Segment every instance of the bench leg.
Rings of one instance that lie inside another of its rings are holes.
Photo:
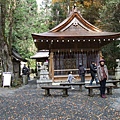
[[[93,95],[93,90],[94,89],[90,88],[88,90],[89,93],[87,94],[92,97]]]
[[[117,86],[117,82],[116,82],[112,84],[115,85],[115,88],[119,87]]]
[[[68,96],[68,89],[63,89],[63,95],[61,96],[66,97]]]
[[[107,88],[107,93],[108,95],[112,95],[112,87],[108,87],[110,88]]]
[[[51,94],[50,95],[50,90],[49,89],[45,89],[45,96],[50,96]]]
[[[82,85],[79,85],[79,89],[82,93]]]

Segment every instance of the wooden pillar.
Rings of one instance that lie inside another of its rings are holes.
[[[53,52],[50,53],[49,62],[49,75],[52,80],[54,80],[54,67],[53,56]]]
[[[102,51],[100,50],[99,52],[100,60],[103,59]]]

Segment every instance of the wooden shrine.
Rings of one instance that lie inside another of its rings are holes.
[[[37,33],[33,33],[32,36],[34,40],[34,42],[39,52],[39,50],[41,50],[46,49],[44,50],[49,50],[49,74],[52,80],[62,80],[62,78],[66,78],[68,74],[68,71],[72,71],[75,77],[78,77],[78,69],[79,63],[81,63],[86,67],[88,71],[86,75],[86,77],[88,76],[90,77],[89,73],[89,69],[91,61],[94,60],[98,66],[99,59],[103,56],[102,55],[101,50],[100,52],[102,46],[109,44],[109,43],[114,41],[118,38],[120,37],[120,33],[108,32],[104,32],[88,22],[88,21],[84,19],[80,13],[79,14],[75,8],[72,13],[71,11],[71,15],[62,22],[51,30],[50,31],[38,34]],[[91,78],[87,78],[85,79],[89,79]]]

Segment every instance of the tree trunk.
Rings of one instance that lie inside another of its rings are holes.
[[[0,3],[0,56],[2,64],[1,63],[2,67],[2,72],[11,72],[13,75],[13,66],[12,59],[11,50],[11,46],[9,46],[9,42],[7,42],[7,37],[5,35],[5,21],[6,17],[5,19],[6,11],[6,0],[1,0]]]

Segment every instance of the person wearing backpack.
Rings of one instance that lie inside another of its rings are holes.
[[[81,79],[81,82],[85,82],[85,74],[86,70],[82,64],[83,63],[79,63],[78,72]]]

